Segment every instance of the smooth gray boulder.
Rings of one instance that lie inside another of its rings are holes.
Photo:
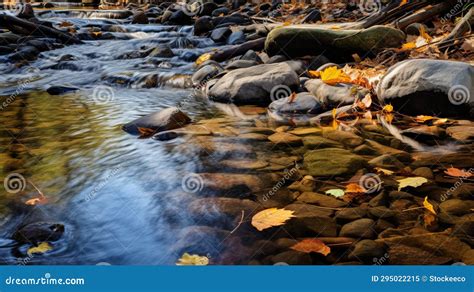
[[[385,104],[389,103],[393,105],[395,110],[412,115],[423,114],[427,115],[460,116],[473,115],[474,97],[474,67],[467,63],[462,62],[422,59],[414,59],[401,62],[391,67],[381,80],[376,90],[380,102]]]
[[[318,101],[315,96],[310,93],[306,92],[301,92],[294,96],[290,96],[273,101],[269,106],[269,110],[276,113],[285,114],[316,114],[321,112],[322,108],[321,102]]]
[[[297,74],[288,63],[279,63],[275,64],[264,64],[246,68],[236,69],[226,74],[213,85],[209,90],[208,95],[210,100],[227,103],[244,104],[268,105],[271,101],[270,97],[272,90],[278,86],[289,89],[290,93],[299,86],[299,79]]]
[[[344,105],[348,105],[353,104],[356,98],[362,99],[362,98],[371,91],[356,85],[346,84],[329,85],[325,83],[320,79],[311,79],[304,82],[304,87],[311,93],[316,96],[319,101],[326,106],[330,108],[336,107]]]
[[[176,129],[188,124],[191,120],[188,116],[176,107],[171,107],[162,110],[137,119],[122,126],[122,129],[126,132],[130,134],[137,135],[141,135],[139,128],[149,129],[154,131],[156,133]]]

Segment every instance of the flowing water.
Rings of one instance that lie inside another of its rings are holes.
[[[0,66],[0,94],[7,103],[0,116],[1,177],[5,178],[10,174],[18,173],[38,186],[48,199],[48,205],[26,206],[23,202],[35,196],[36,191],[28,184],[24,192],[10,193],[3,190],[0,198],[1,234],[0,261],[6,264],[19,263],[18,252],[24,253],[27,246],[18,247],[10,238],[16,227],[30,222],[45,221],[65,223],[66,231],[62,239],[54,244],[54,250],[46,255],[27,258],[28,264],[95,264],[103,262],[113,264],[172,264],[174,260],[169,252],[178,231],[190,223],[180,202],[182,198],[181,181],[184,174],[195,170],[201,162],[196,157],[173,151],[175,145],[182,143],[179,139],[167,142],[139,139],[122,131],[121,125],[139,117],[181,103],[182,110],[195,119],[219,116],[218,111],[192,95],[189,86],[192,63],[183,61],[179,56],[188,52],[199,53],[209,49],[213,41],[192,37],[192,27],[179,27],[152,25],[141,26],[123,25],[128,32],[113,34],[121,40],[99,40],[45,52],[36,61],[20,68],[4,62]],[[150,60],[145,58],[126,59],[119,57],[126,53],[170,42],[177,57]],[[119,20],[105,20],[67,17],[67,14],[49,13],[42,16],[57,22],[65,20],[83,26],[91,26],[105,22],[121,24]],[[59,96],[50,96],[43,91],[51,85],[79,87],[79,91]],[[149,76],[155,76],[159,84],[150,88],[144,80]],[[193,43],[193,48],[182,46]]]

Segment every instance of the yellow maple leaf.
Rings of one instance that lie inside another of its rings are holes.
[[[185,252],[179,260],[178,258],[178,262],[175,264],[180,266],[185,265],[190,265],[201,266],[208,265],[209,263],[209,259],[205,256],[201,256],[193,254],[186,253]]]
[[[415,188],[422,185],[423,184],[428,182],[428,180],[426,178],[422,177],[409,177],[407,178],[406,178],[398,180],[397,181],[399,184],[398,191],[406,187],[413,187]]]
[[[327,68],[320,73],[321,77],[321,80],[325,83],[330,85],[334,85],[338,83],[351,83],[351,79],[342,69],[338,69],[336,66],[332,66]]]
[[[295,216],[293,215],[294,211],[286,210],[284,209],[270,208],[259,212],[253,216],[251,223],[257,230],[261,231],[268,228],[285,224],[286,221]]]
[[[43,242],[38,245],[39,246],[32,247],[27,250],[27,254],[30,256],[32,256],[34,254],[42,254],[48,251],[52,250],[52,246],[48,243],[47,242]]]
[[[198,58],[195,62],[195,64],[199,66],[200,65],[206,61],[211,59],[212,55],[211,53],[205,53],[198,57]]]
[[[423,205],[427,210],[436,215],[436,213],[432,204],[428,201],[428,197],[426,196],[424,200]]]

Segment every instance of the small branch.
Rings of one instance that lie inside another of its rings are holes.
[[[241,213],[241,218],[238,224],[230,233],[231,234],[235,232],[241,225],[244,221],[244,210],[242,210]]]

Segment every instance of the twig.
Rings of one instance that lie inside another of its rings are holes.
[[[230,233],[231,234],[235,232],[241,225],[244,221],[243,222],[244,216],[244,210],[242,210],[241,213],[241,218],[238,224]]]

